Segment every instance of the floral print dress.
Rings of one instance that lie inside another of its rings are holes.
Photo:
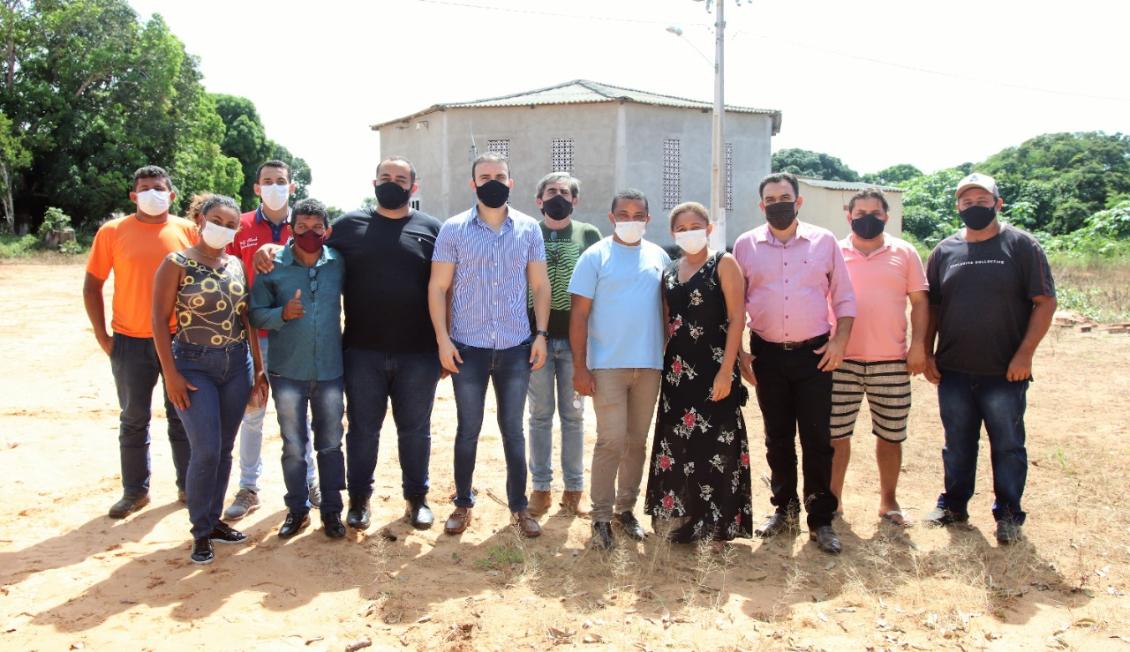
[[[705,539],[724,541],[751,536],[751,480],[747,435],[741,410],[748,397],[735,362],[730,395],[718,402],[710,400],[713,383],[723,360],[729,320],[717,268],[723,254],[718,252],[684,283],[679,283],[679,260],[674,261],[663,274],[662,286],[668,309],[668,336],[644,510],[652,516],[656,532],[669,531],[669,538],[677,543]]]

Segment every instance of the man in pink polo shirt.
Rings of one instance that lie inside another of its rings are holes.
[[[833,372],[833,395],[831,425],[832,446],[835,452],[832,470],[832,490],[842,506],[844,480],[851,453],[851,439],[862,398],[867,397],[876,444],[876,455],[880,484],[879,516],[897,526],[906,527],[910,524],[902,513],[896,498],[896,490],[911,401],[910,374],[922,373],[925,367],[925,336],[929,316],[926,274],[918,252],[907,242],[884,232],[888,219],[888,202],[878,189],[865,189],[855,194],[848,203],[846,216],[853,232],[839,243],[858,303],[858,316],[853,326],[842,365]],[[908,350],[906,308],[908,298],[911,305],[912,339]]]
[[[798,514],[796,437],[798,430],[803,456],[803,491],[810,537],[824,552],[839,553],[842,546],[831,525],[838,502],[830,487],[833,452],[829,437],[832,402],[832,372],[841,364],[856,312],[855,298],[839,245],[831,231],[798,221],[795,216],[803,202],[795,176],[785,173],[767,175],[760,183],[760,206],[769,222],[741,235],[735,243],[733,253],[743,271],[747,285],[746,296],[751,355],[743,352],[740,357],[743,376],[755,386],[763,420],[775,513],[754,533],[765,539],[786,530],[796,531]],[[829,309],[836,318],[836,333],[830,337]]]

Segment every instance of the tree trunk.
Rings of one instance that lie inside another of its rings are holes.
[[[11,188],[10,177],[7,166],[2,159],[0,162],[0,188],[2,188],[2,195],[0,198],[4,214],[4,219],[9,232],[15,233],[15,227],[14,204]]]

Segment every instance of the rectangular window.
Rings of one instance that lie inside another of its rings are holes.
[[[491,139],[487,141],[487,150],[488,152],[497,154],[508,161],[510,152],[510,139]]]
[[[725,166],[724,170],[725,184],[725,194],[724,199],[725,209],[729,211],[733,210],[733,190],[734,152],[732,143],[725,143]]]
[[[663,146],[663,203],[664,209],[669,210],[679,204],[681,198],[680,175],[680,141],[676,139],[665,139]]]
[[[553,138],[551,148],[551,170],[555,172],[561,171],[571,173],[573,168],[574,160],[574,140],[571,138]]]
[[[410,201],[410,205],[411,209],[416,210],[420,210],[420,199],[416,198],[412,198]]]

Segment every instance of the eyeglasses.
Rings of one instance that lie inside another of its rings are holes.
[[[316,292],[318,288],[317,275],[317,267],[312,267],[308,269],[308,274],[310,289],[311,292]]]

